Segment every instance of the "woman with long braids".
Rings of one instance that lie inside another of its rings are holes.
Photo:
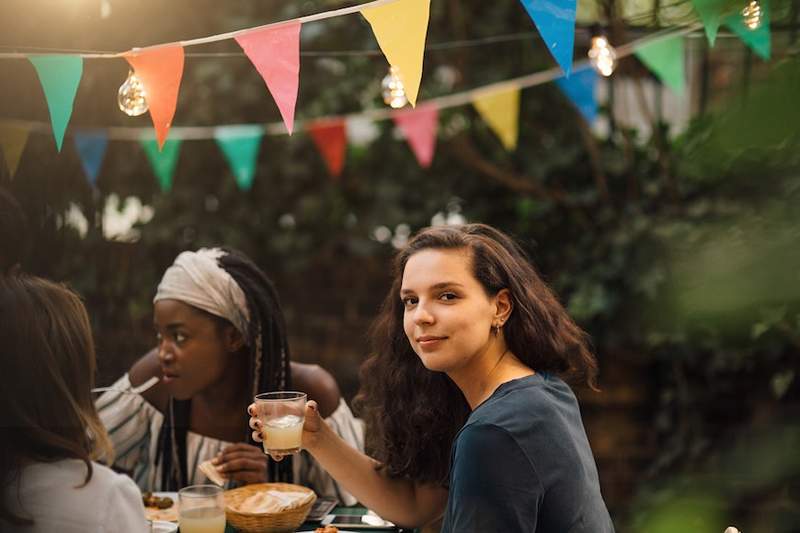
[[[257,393],[295,389],[306,393],[319,404],[319,410],[336,433],[351,445],[363,449],[363,428],[341,397],[336,383],[330,374],[318,366],[293,363],[290,359],[284,319],[273,283],[252,261],[237,251],[216,248],[181,253],[164,274],[154,298],[154,324],[159,345],[140,359],[112,387],[124,391],[158,377],[158,384],[139,395],[116,391],[104,393],[96,402],[101,417],[110,434],[116,453],[115,467],[130,474],[143,490],[176,490],[188,485],[207,482],[207,476],[197,467],[210,459],[229,485],[270,481],[297,482],[311,487],[319,494],[337,498],[345,504],[356,503],[352,496],[341,490],[307,453],[301,453],[285,464],[269,461],[259,445],[250,441],[243,410]]]
[[[594,386],[598,367],[582,330],[573,322],[548,286],[543,282],[520,247],[506,235],[486,225],[474,224],[454,227],[433,227],[420,231],[396,257],[394,282],[372,331],[374,355],[362,366],[360,399],[365,410],[373,458],[366,456],[337,436],[312,401],[307,406],[302,445],[343,486],[361,502],[385,518],[404,526],[420,526],[443,516],[442,533],[610,533],[614,529],[600,491],[597,472],[575,396],[562,377]],[[254,439],[260,438],[260,422],[250,419]]]

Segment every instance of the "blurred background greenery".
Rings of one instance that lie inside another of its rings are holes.
[[[95,325],[102,383],[109,383],[154,343],[151,300],[161,273],[181,250],[223,244],[245,250],[276,281],[290,325],[293,357],[330,368],[349,399],[357,389],[357,367],[367,354],[366,330],[388,285],[390,257],[412,232],[428,224],[479,221],[495,225],[519,238],[575,317],[590,332],[601,366],[601,393],[579,391],[606,498],[620,532],[720,532],[731,523],[747,533],[800,531],[800,385],[800,214],[800,59],[798,55],[798,5],[796,1],[772,2],[773,60],[764,63],[724,31],[714,49],[709,49],[701,30],[686,37],[692,66],[688,97],[681,102],[691,121],[675,121],[666,93],[634,58],[622,60],[610,84],[603,81],[603,123],[591,129],[552,83],[522,91],[519,149],[508,154],[470,106],[441,112],[437,152],[431,169],[421,169],[388,120],[365,126],[366,140],[350,142],[342,178],[331,180],[308,135],[264,138],[253,190],[241,192],[213,140],[184,142],[171,193],[162,193],[138,143],[111,141],[96,187],[88,185],[71,142],[57,155],[50,135],[31,135],[13,181],[2,165],[0,183],[19,199],[32,224],[31,246],[24,269],[68,282],[84,295]],[[111,16],[101,19],[97,1],[5,0],[0,8],[0,46],[6,50],[46,47],[110,51],[224,32],[350,5],[337,0],[226,2],[203,0],[110,0]],[[426,52],[421,100],[549,68],[553,62],[518,2],[432,2],[428,44],[504,35],[517,36],[484,46],[433,47]],[[299,119],[382,106],[379,82],[387,70],[383,56],[331,53],[346,50],[377,50],[370,28],[359,16],[346,16],[303,26]],[[204,46],[203,52],[235,52],[224,56],[188,56],[174,124],[205,125],[275,122],[280,116],[256,71],[231,40]],[[695,20],[690,3],[580,1],[575,57],[585,54],[593,23],[606,28],[613,43],[623,43],[653,30]],[[123,61],[86,60],[71,127],[149,126],[149,117],[128,118],[116,109],[116,93],[128,70]],[[0,60],[0,119],[49,120],[34,70],[25,60]],[[109,214],[126,208],[140,218],[132,229],[111,238]],[[619,120],[619,107],[631,106],[648,131]],[[625,101],[620,87],[627,82],[646,97]]]

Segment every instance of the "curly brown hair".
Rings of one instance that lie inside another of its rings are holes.
[[[482,224],[457,225],[421,229],[395,257],[393,284],[371,329],[372,355],[360,368],[361,388],[356,400],[368,424],[368,446],[373,456],[391,477],[401,477],[424,483],[445,483],[449,472],[451,446],[456,435],[467,419],[470,409],[462,393],[444,373],[433,372],[425,368],[406,337],[403,326],[404,307],[401,302],[400,291],[405,266],[412,255],[425,249],[470,250],[473,274],[491,298],[504,288],[509,291],[514,307],[503,329],[508,349],[534,371],[554,373],[571,382],[582,381],[594,389],[597,375],[597,363],[589,348],[588,336],[572,320],[554,294],[537,273],[526,253],[513,239],[495,228]]]

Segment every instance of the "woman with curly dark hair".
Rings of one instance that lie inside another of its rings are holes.
[[[362,388],[359,399],[365,412],[374,459],[349,448],[328,429],[309,402],[302,444],[332,476],[366,505],[397,524],[413,526],[425,524],[444,514],[443,532],[473,532],[602,533],[614,530],[600,491],[596,468],[574,394],[561,378],[594,385],[598,368],[583,331],[573,322],[548,286],[541,280],[524,252],[509,236],[481,223],[461,226],[426,228],[416,235],[396,257],[394,282],[372,331],[374,355],[362,366]],[[251,418],[255,438],[259,436],[260,424]]]

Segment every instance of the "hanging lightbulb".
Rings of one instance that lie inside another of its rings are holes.
[[[408,101],[406,96],[404,87],[402,81],[399,76],[399,68],[394,66],[390,66],[389,73],[382,79],[382,94],[384,103],[395,109],[401,108],[406,105]]]
[[[757,0],[751,0],[742,10],[742,14],[744,22],[748,29],[755,30],[759,28],[761,24],[762,14],[762,10]]]
[[[614,71],[616,64],[616,53],[614,49],[610,44],[605,36],[594,36],[592,39],[592,46],[588,53],[592,67],[602,75],[606,77],[610,76]]]
[[[129,71],[129,75],[125,82],[121,85],[118,94],[118,104],[120,109],[129,116],[138,116],[143,114],[148,111],[148,106],[145,89],[142,82],[133,71]]]

